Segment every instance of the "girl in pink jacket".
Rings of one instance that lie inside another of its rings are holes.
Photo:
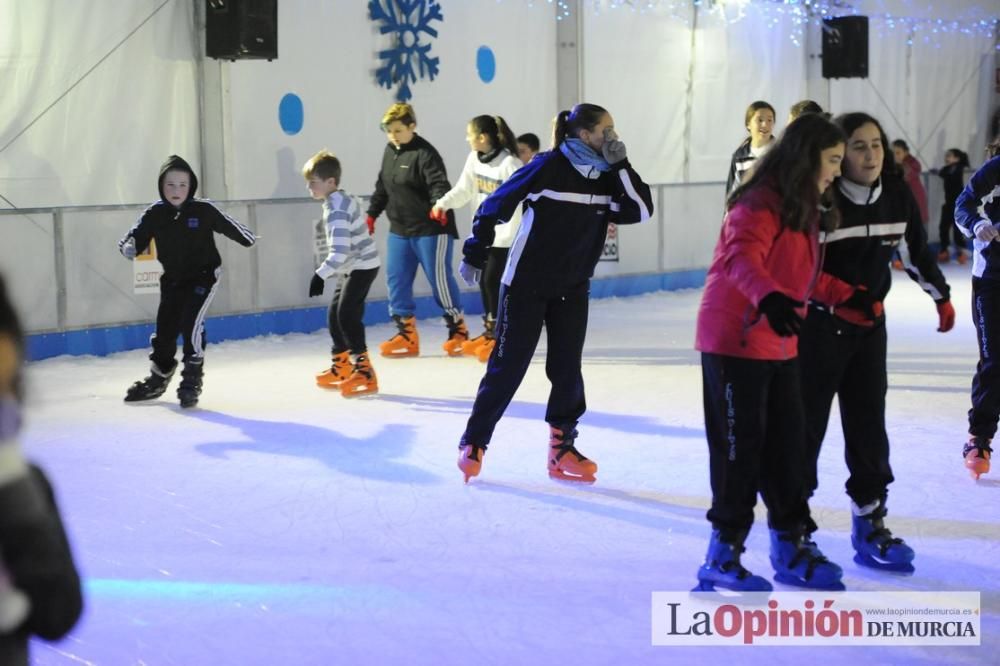
[[[804,421],[797,353],[797,336],[809,294],[815,288],[821,262],[818,238],[821,229],[833,229],[837,220],[836,208],[829,205],[829,186],[839,174],[846,143],[842,130],[819,114],[805,114],[790,124],[774,147],[758,162],[749,180],[733,192],[708,274],[697,322],[696,348],[702,352],[703,386],[706,433],[709,447],[712,505],[707,515],[713,529],[705,562],[698,572],[699,590],[712,590],[716,586],[745,591],[771,591],[771,582],[747,571],[739,561],[751,525],[758,490],[767,506],[771,540],[770,557],[777,582],[820,589],[843,589],[841,568],[824,557],[803,527],[808,511],[800,473],[804,448]]]

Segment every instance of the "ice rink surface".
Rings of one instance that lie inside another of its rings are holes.
[[[448,358],[439,350],[446,331],[438,319],[419,322],[424,355],[416,359],[373,359],[382,393],[353,401],[315,387],[313,377],[328,360],[326,331],[215,344],[207,351],[205,389],[199,409],[181,411],[171,388],[161,399],[138,405],[121,402],[127,386],[147,373],[146,350],[101,357],[63,357],[30,364],[28,424],[22,440],[30,456],[46,468],[56,487],[85,584],[87,609],[75,632],[57,645],[33,644],[36,664],[167,665],[570,664],[995,664],[1000,642],[1000,470],[974,483],[962,466],[969,388],[977,356],[969,305],[968,266],[946,268],[959,318],[955,331],[939,334],[934,303],[900,272],[886,305],[889,324],[888,420],[896,481],[890,488],[888,526],[917,550],[916,575],[901,578],[854,565],[842,438],[836,410],[821,457],[820,488],[812,504],[821,528],[815,539],[829,557],[843,566],[849,590],[982,591],[982,647],[675,648],[651,646],[651,592],[690,590],[708,542],[709,487],[698,354],[692,349],[699,290],[593,301],[584,365],[589,409],[579,427],[578,448],[599,463],[598,482],[590,487],[554,482],[546,474],[544,339],[529,374],[496,432],[480,477],[465,486],[455,464],[458,445],[484,365],[468,358]],[[743,564],[770,578],[766,523],[760,505]],[[391,332],[384,325],[367,329],[372,349]]]

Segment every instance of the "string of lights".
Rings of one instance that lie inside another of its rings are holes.
[[[678,21],[690,27],[694,8],[730,23],[742,21],[752,14],[766,21],[769,28],[777,28],[783,25],[789,30],[788,38],[798,46],[804,42],[805,30],[811,26],[819,26],[823,18],[850,15],[867,15],[876,36],[883,36],[889,31],[906,30],[908,45],[918,41],[940,47],[940,37],[951,34],[980,36],[996,40],[1000,22],[993,9],[985,5],[968,6],[948,19],[919,15],[929,6],[925,3],[917,4],[918,0],[904,0],[902,5],[908,9],[906,15],[884,11],[864,11],[848,0],[585,0],[581,5],[596,14],[614,11],[628,11],[640,14],[655,13]],[[558,21],[569,17],[577,3],[570,0],[527,0],[530,6],[556,6]]]

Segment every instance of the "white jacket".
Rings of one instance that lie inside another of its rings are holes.
[[[459,208],[472,201],[475,209],[523,164],[520,160],[505,149],[500,151],[496,157],[488,163],[482,163],[475,151],[470,152],[458,181],[455,186],[438,200],[435,205],[446,210]],[[519,227],[521,218],[521,209],[519,206],[508,222],[496,226],[493,247],[510,248]]]

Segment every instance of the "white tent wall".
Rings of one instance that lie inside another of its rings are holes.
[[[366,2],[317,2],[313,0],[285,0],[279,3],[279,59],[273,62],[249,61],[222,64],[229,69],[233,157],[230,197],[239,199],[301,196],[306,193],[299,170],[307,158],[320,148],[329,148],[344,161],[344,187],[361,195],[372,192],[386,140],[379,123],[395,92],[375,86],[373,72],[378,65],[377,52],[390,46],[390,36],[380,34],[369,18]],[[467,121],[479,114],[503,115],[516,133],[533,132],[544,135],[555,112],[555,16],[550,7],[513,2],[443,2],[443,20],[431,24],[439,33],[432,43],[431,55],[440,58],[440,70],[433,82],[422,80],[411,86],[419,133],[441,152],[453,181],[458,175],[470,148],[464,139]],[[285,93],[294,93],[303,100],[305,119],[302,131],[290,137],[278,127],[278,102]],[[495,78],[487,84],[476,73],[476,54],[481,45],[492,49],[496,62]]]
[[[158,166],[168,153],[197,156],[199,143],[196,74],[196,43],[190,3],[176,0],[86,0],[0,0],[0,80],[5,88],[0,98],[0,195],[7,199],[0,207],[37,207],[141,202],[155,198]],[[134,35],[113,49],[142,23]],[[87,74],[106,55],[107,59]]]
[[[300,166],[316,149],[330,148],[344,160],[344,187],[362,196],[371,192],[385,140],[378,123],[394,94],[373,82],[379,53],[392,39],[378,32],[362,0],[282,0],[279,4],[279,58],[273,62],[200,60],[204,41],[195,24],[197,0],[88,0],[0,0],[0,69],[6,88],[0,102],[0,196],[0,263],[34,331],[148,320],[156,304],[152,296],[131,296],[127,264],[115,255],[114,243],[142,208],[105,214],[66,212],[60,223],[48,212],[19,215],[2,212],[9,207],[139,204],[153,200],[158,166],[169,153],[183,154],[204,177],[204,193],[218,199],[300,199],[280,204],[232,207],[265,238],[252,254],[221,242],[229,276],[212,309],[217,314],[315,305],[301,292],[311,256],[311,226],[319,208],[305,200]],[[977,164],[994,95],[995,37],[978,29],[960,33],[887,16],[967,20],[1000,16],[1000,0],[916,4],[915,0],[853,2],[857,14],[871,15],[871,78],[825,81],[818,76],[819,29],[776,2],[652,3],[644,10],[612,0],[565,2],[579,20],[579,81],[557,69],[557,54],[567,54],[564,35],[557,36],[557,3],[526,0],[441,0],[443,16],[430,52],[441,60],[438,77],[411,86],[420,132],[439,149],[454,180],[466,157],[465,124],[480,113],[503,114],[515,132],[536,132],[547,145],[559,91],[579,89],[580,98],[605,105],[612,112],[636,168],[655,188],[656,216],[651,224],[621,230],[621,262],[601,264],[600,277],[705,268],[721,222],[724,180],[731,152],[745,135],[743,112],[750,100],[766,99],[777,108],[777,132],[783,128],[789,104],[820,90],[832,110],[865,109],[883,121],[890,136],[910,139],[927,166],[938,166],[945,147],[966,147]],[[279,123],[278,104],[287,92],[302,98],[305,124],[298,134],[285,134]],[[484,45],[496,56],[496,76],[487,84],[478,75],[475,54]],[[469,231],[469,211],[458,213],[460,233]],[[385,296],[384,281],[379,280],[372,297]],[[417,293],[430,293],[421,277]]]

